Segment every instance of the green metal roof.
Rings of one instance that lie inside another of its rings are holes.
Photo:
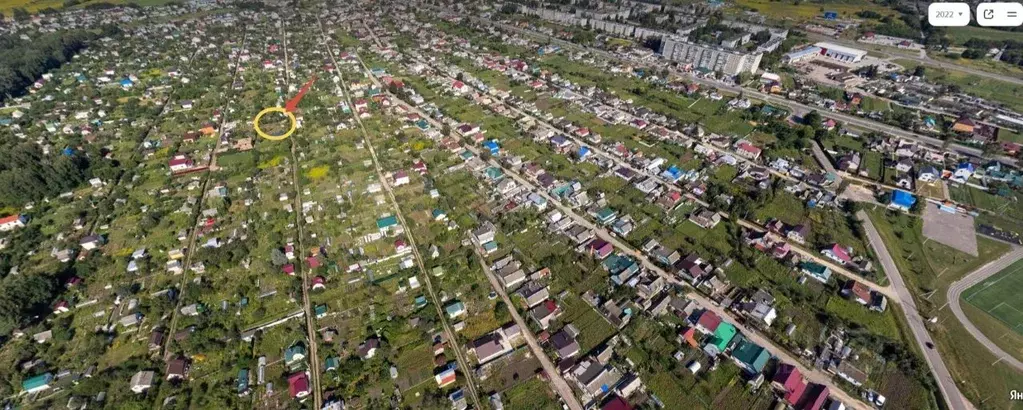
[[[722,321],[715,331],[713,336],[710,341],[710,343],[716,346],[719,352],[724,352],[727,348],[727,347],[737,334],[737,330],[732,324]]]
[[[53,375],[50,373],[44,373],[25,380],[22,383],[23,390],[33,390],[48,385],[53,379]]]
[[[397,225],[398,222],[396,216],[386,216],[388,217],[379,218],[377,221],[377,227],[380,229],[386,228]]]
[[[763,347],[744,339],[733,349],[731,354],[734,359],[746,365],[756,372],[761,372],[770,358],[770,354]]]

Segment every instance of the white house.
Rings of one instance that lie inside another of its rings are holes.
[[[964,183],[971,177],[975,170],[973,163],[966,162],[959,165],[956,169],[951,179],[956,182]]]
[[[925,183],[929,183],[935,181],[939,179],[941,175],[937,169],[932,166],[924,166],[919,172],[917,176],[918,180]]]
[[[18,214],[2,218],[0,218],[0,231],[6,232],[17,228],[24,227],[28,217]]]
[[[149,370],[142,370],[131,377],[131,391],[138,395],[146,392],[152,385],[152,379],[156,372]]]

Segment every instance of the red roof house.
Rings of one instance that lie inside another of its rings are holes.
[[[713,334],[722,321],[722,319],[715,313],[709,310],[702,310],[694,324],[695,329],[706,334]]]
[[[843,265],[847,264],[852,262],[852,258],[844,248],[840,244],[836,243],[831,246],[822,250],[821,254]]]
[[[828,387],[820,384],[812,384],[807,387],[800,401],[798,408],[801,410],[818,410],[823,407],[829,396],[830,392]]]
[[[783,399],[790,405],[796,405],[802,397],[807,386],[799,370],[794,365],[786,364],[781,364],[779,367],[772,380],[772,387],[783,393]]]
[[[308,376],[303,372],[299,373],[296,373],[288,377],[289,392],[292,398],[302,398],[310,394]]]
[[[871,301],[871,294],[870,290],[866,285],[854,280],[849,280],[843,288],[841,294],[861,304],[866,305]]]

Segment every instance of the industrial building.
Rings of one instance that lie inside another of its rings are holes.
[[[690,64],[695,68],[721,72],[727,75],[736,75],[742,72],[755,73],[759,66],[762,57],[762,53],[747,53],[691,43],[676,37],[667,37],[662,40],[660,52],[664,58],[686,64]]]
[[[788,64],[794,64],[814,57],[821,54],[821,48],[816,46],[810,46],[786,54],[782,57],[782,61]]]
[[[844,63],[856,63],[862,60],[867,55],[867,51],[852,48],[825,42],[815,43],[815,46],[821,48],[821,54]]]
[[[867,55],[866,51],[823,42],[810,46],[794,51],[788,53],[783,56],[782,61],[788,64],[792,64],[811,59],[818,55],[822,55],[842,63],[851,64],[859,62]]]

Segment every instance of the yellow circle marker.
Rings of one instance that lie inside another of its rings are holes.
[[[265,109],[258,113],[253,122],[254,129],[259,136],[268,140],[275,141],[283,140],[287,138],[296,131],[297,125],[296,118],[294,114],[282,107],[271,107]],[[274,135],[268,134],[261,130],[259,123],[261,118],[266,114],[272,112],[280,112],[287,116],[290,122],[290,129],[282,135]]]

